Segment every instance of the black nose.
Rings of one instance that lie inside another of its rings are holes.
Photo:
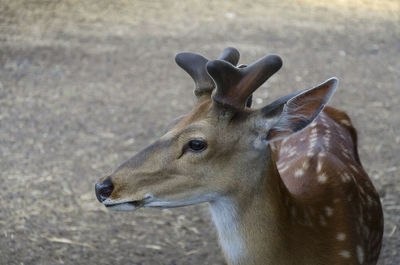
[[[97,183],[95,185],[95,190],[97,199],[101,202],[102,202],[108,198],[111,194],[114,188],[114,186],[112,182],[110,177],[107,177],[101,184]]]

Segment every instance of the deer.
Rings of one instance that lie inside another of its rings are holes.
[[[122,164],[110,175],[100,178],[95,185],[96,198],[108,209],[114,210],[131,211],[144,207],[169,208],[208,203],[225,259],[229,265],[292,264],[321,264],[325,265],[348,264],[376,264],[381,250],[383,227],[383,214],[379,196],[361,163],[357,147],[357,133],[348,115],[343,111],[326,105],[337,88],[338,78],[331,78],[311,88],[303,89],[282,97],[261,108],[251,108],[252,93],[281,68],[282,60],[278,55],[268,55],[248,65],[238,65],[240,54],[236,49],[231,47],[224,50],[218,59],[210,60],[196,53],[185,52],[175,55],[176,63],[191,76],[195,84],[196,104],[189,113],[175,120],[168,126],[165,134]]]

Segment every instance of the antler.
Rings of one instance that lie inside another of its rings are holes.
[[[215,86],[213,79],[209,75],[206,70],[206,66],[209,60],[202,56],[198,54],[188,52],[184,52],[176,55],[175,60],[177,64],[191,76],[195,83],[195,94],[198,98],[205,94],[211,94]],[[240,55],[237,49],[231,47],[227,47],[223,52],[219,59],[228,63],[234,67],[239,61]]]
[[[216,92],[213,96],[214,101],[226,105],[231,106],[237,109],[243,109],[245,106],[248,99],[256,89],[260,86],[270,77],[282,67],[282,61],[280,57],[275,55],[270,55],[261,59],[246,67],[240,68],[233,66],[233,65],[221,60],[215,60],[208,62],[206,67],[208,72],[215,82],[217,86]]]

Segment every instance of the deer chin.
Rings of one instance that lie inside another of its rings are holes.
[[[161,199],[156,197],[151,194],[146,194],[143,199],[139,200],[125,199],[114,200],[107,198],[103,203],[107,209],[121,211],[133,211],[143,207],[162,208],[174,208],[192,205],[201,203],[208,202],[215,200],[218,196],[213,193],[212,193],[194,197],[193,198],[177,200],[171,200]]]
[[[118,200],[106,199],[103,203],[107,209],[111,210],[122,211],[133,211],[146,206],[147,203],[151,202],[153,197],[150,195],[146,195],[143,199],[139,200],[123,199]]]
[[[147,201],[145,205],[144,204],[145,207],[162,208],[174,208],[187,206],[202,203],[210,202],[215,200],[219,196],[215,193],[209,193],[207,194],[199,195],[194,197],[177,199],[178,198],[172,199],[163,199],[150,195],[148,196],[151,196],[151,200]]]
[[[140,201],[132,201],[128,202],[112,204],[105,204],[106,208],[110,210],[123,211],[133,211],[138,209],[142,207],[142,206]]]

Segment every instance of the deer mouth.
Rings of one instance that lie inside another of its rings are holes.
[[[140,208],[144,205],[143,201],[139,200],[141,201],[131,201],[118,203],[110,204],[105,204],[106,208],[112,210],[126,211],[130,211],[135,210]]]
[[[148,195],[146,197],[140,200],[126,200],[120,201],[122,200],[117,201],[109,200],[104,201],[103,203],[107,209],[121,211],[131,211],[136,210],[145,206],[148,201],[152,198],[152,197]]]

